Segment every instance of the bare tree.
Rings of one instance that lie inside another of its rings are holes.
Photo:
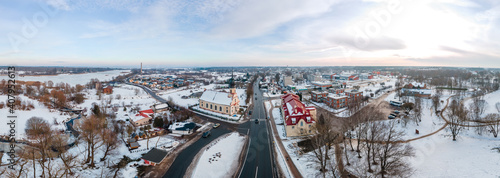
[[[45,175],[46,166],[45,165],[45,161],[49,160],[50,162],[49,156],[50,158],[50,153],[49,149],[51,145],[52,135],[53,133],[50,127],[50,124],[45,120],[39,117],[31,117],[26,123],[25,132],[29,139],[33,140],[33,147],[35,148],[36,152],[40,154],[40,159],[37,159],[37,161],[40,165],[42,169],[42,175]]]
[[[340,135],[332,129],[332,118],[326,118],[321,114],[316,123],[315,129],[313,128],[316,132],[316,134],[309,137],[313,151],[312,151],[315,159],[320,165],[320,171],[325,178],[326,168],[329,164],[329,151],[334,142]]]
[[[73,170],[74,168],[75,170],[78,165],[78,163],[77,159],[78,155],[72,153],[67,151],[68,147],[69,149],[68,142],[68,137],[65,135],[60,134],[56,134],[54,137],[52,142],[53,148],[57,150],[57,155],[61,160],[63,164],[63,168],[64,168],[62,175],[59,177],[62,177],[66,175],[72,175],[74,174]]]
[[[387,176],[392,177],[408,177],[412,173],[412,169],[405,160],[405,158],[414,156],[414,151],[412,147],[408,144],[401,142],[404,135],[404,131],[398,131],[395,126],[395,122],[392,121],[388,123],[383,123],[381,126],[382,134],[379,136],[382,142],[378,151],[375,155],[376,155],[379,161],[380,169],[379,175],[380,174],[382,178]]]
[[[415,102],[414,103],[413,113],[413,117],[412,117],[414,121],[417,126],[419,125],[419,122],[421,122],[422,112],[423,107],[422,106],[422,98],[418,97],[414,97]]]
[[[106,128],[101,130],[101,135],[102,143],[104,147],[104,156],[99,160],[103,161],[105,160],[107,155],[109,155],[110,151],[112,151],[119,147],[119,142],[117,134],[118,133],[109,128]]]
[[[378,120],[382,118],[383,118],[383,114],[379,111],[372,107],[365,111],[370,114],[365,116],[366,120],[367,120],[366,124],[367,126],[366,131],[366,149],[365,149],[367,157],[366,158],[367,163],[368,167],[368,172],[372,173],[373,171],[371,165],[377,165],[377,163],[375,159],[377,155],[378,151],[378,146],[376,142],[381,139],[380,137],[382,130],[381,122],[377,121]]]
[[[470,109],[474,120],[479,120],[481,119],[481,115],[485,112],[487,104],[487,102],[486,101],[482,99],[481,95],[477,96],[476,94],[476,96],[472,98],[472,102],[469,107]]]
[[[437,112],[440,106],[440,99],[441,95],[437,93],[433,96],[432,97],[432,101],[433,107],[435,111],[436,112]]]
[[[500,114],[493,113],[486,115],[486,117],[484,119],[488,124],[489,131],[492,133],[495,138],[497,138],[498,134],[499,132],[500,134]]]
[[[95,153],[97,150],[101,145],[100,133],[102,128],[104,127],[105,120],[94,115],[90,115],[89,117],[80,119],[81,124],[76,128],[80,131],[82,139],[87,145],[87,152],[86,159],[85,163],[90,163],[90,167],[95,167],[94,158]]]
[[[468,111],[466,109],[462,104],[455,100],[453,100],[450,106],[447,114],[449,123],[448,126],[448,130],[450,130],[453,141],[456,141],[456,138],[460,133],[463,128],[463,124],[465,120],[467,120]]]

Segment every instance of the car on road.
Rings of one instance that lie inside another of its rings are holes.
[[[214,130],[215,129],[219,127],[220,125],[220,123],[217,123],[213,125]]]
[[[391,115],[390,116],[389,114],[388,119],[395,119],[395,116]]]
[[[250,110],[249,113],[250,116],[252,114],[252,110]]]
[[[257,97],[255,97],[255,100],[257,100]]]
[[[257,119],[255,119],[255,123],[258,124],[259,122],[259,120]]]
[[[205,138],[206,138],[211,135],[211,132],[209,131],[207,131],[203,133],[202,137]]]

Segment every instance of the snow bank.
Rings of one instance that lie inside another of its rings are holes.
[[[214,141],[204,151],[194,169],[192,177],[197,178],[214,178],[231,177],[233,173],[237,170],[238,163],[238,159],[244,144],[245,138],[244,136],[240,136],[238,132],[233,132],[224,138]]]

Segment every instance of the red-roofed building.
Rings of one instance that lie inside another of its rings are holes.
[[[149,110],[145,110],[139,111],[139,113],[134,115],[130,117],[130,121],[133,125],[138,126],[147,125],[145,124],[150,124],[152,120],[151,115],[154,113],[152,109],[147,109]]]
[[[312,130],[315,126],[316,118],[316,108],[311,106],[312,107],[306,107],[300,100],[298,95],[292,94],[288,94],[281,96],[282,104],[281,109],[282,115],[284,118],[285,129],[287,137],[304,136],[314,134]]]

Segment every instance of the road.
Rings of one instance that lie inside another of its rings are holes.
[[[250,122],[246,122],[240,125],[224,122],[200,115],[196,115],[201,119],[210,122],[218,123],[222,124],[219,128],[211,130],[211,135],[207,138],[202,138],[190,145],[179,153],[173,163],[163,177],[174,178],[183,178],[187,168],[196,155],[200,150],[212,141],[225,134],[235,131],[249,136],[250,141],[244,161],[243,166],[238,177],[246,178],[265,177],[278,177],[277,167],[274,160],[274,154],[272,151],[271,137],[263,100],[263,94],[256,83],[254,86],[254,105]],[[165,103],[165,99],[159,96],[148,88],[144,86],[127,82],[127,84],[134,85],[142,88],[150,95],[159,101]],[[259,120],[258,125],[255,121],[255,118]]]
[[[251,117],[251,120],[244,125],[241,125],[240,128],[244,126],[249,126],[250,131],[249,132],[250,143],[245,158],[243,167],[238,177],[244,178],[248,178],[263,177],[261,178],[277,177],[278,172],[277,172],[273,154],[271,144],[270,131],[268,125],[267,118],[263,101],[263,96],[262,92],[258,89],[258,84],[254,85],[254,105]],[[255,121],[255,118],[259,120],[258,125]]]

